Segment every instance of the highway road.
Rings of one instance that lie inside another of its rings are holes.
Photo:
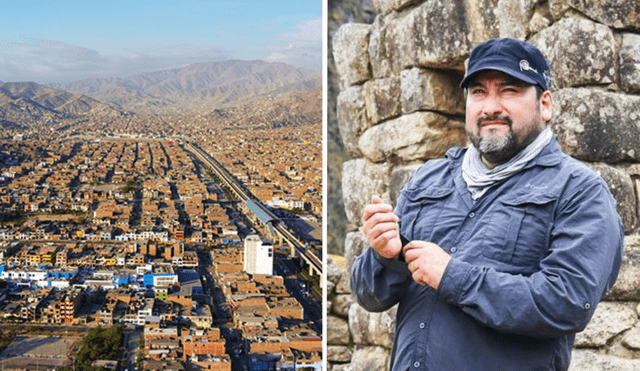
[[[211,168],[222,181],[228,187],[235,193],[242,202],[251,200],[267,214],[272,215],[276,219],[278,219],[269,208],[263,205],[260,200],[254,198],[252,194],[245,189],[243,185],[239,182],[222,166],[211,156],[203,150],[188,142],[184,142],[184,148],[195,156],[206,165]],[[323,270],[323,265],[322,261],[291,233],[286,226],[281,223],[274,223],[274,227],[287,242],[294,247],[297,253],[317,272],[322,276]]]

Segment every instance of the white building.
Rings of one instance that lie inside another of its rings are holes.
[[[273,246],[267,243],[264,243],[260,237],[256,235],[248,235],[244,242],[244,271],[250,274],[254,274],[273,275]]]

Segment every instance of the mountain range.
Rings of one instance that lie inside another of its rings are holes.
[[[12,82],[0,83],[0,122],[5,127],[20,127],[30,122],[60,119],[77,116],[89,113],[102,113],[108,115],[118,115],[122,112],[118,107],[100,102],[87,96],[79,95],[40,85],[33,82]]]
[[[190,65],[183,68],[141,73],[125,78],[95,78],[63,83],[53,83],[46,86],[77,94],[81,94],[105,103],[113,104],[123,110],[139,113],[177,113],[208,110],[248,101],[256,98],[285,93],[305,91],[321,86],[321,72],[298,68],[282,63],[270,63],[258,60],[247,61],[235,60],[200,63]]]
[[[100,116],[122,116],[130,113],[145,114],[177,114],[193,112],[209,113],[213,111],[240,105],[252,106],[247,102],[260,101],[259,107],[274,98],[283,94],[291,97],[283,101],[292,102],[307,101],[308,98],[295,97],[288,94],[321,90],[321,72],[297,68],[283,63],[269,63],[257,60],[250,61],[231,60],[227,61],[192,64],[184,68],[142,73],[125,78],[115,78],[87,79],[71,82],[42,85],[32,82],[0,82],[0,124],[7,128],[25,127],[34,122],[44,123],[67,118],[77,118],[88,114]],[[277,107],[273,107],[268,114],[274,119],[296,113],[277,113]],[[239,108],[226,113],[250,112],[249,108]],[[304,103],[294,110],[299,113],[309,103]],[[318,98],[321,92],[310,95]]]

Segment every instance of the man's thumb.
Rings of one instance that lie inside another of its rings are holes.
[[[378,196],[377,195],[373,195],[371,201],[372,204],[379,204],[383,203],[382,199]]]

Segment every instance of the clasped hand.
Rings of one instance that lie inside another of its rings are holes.
[[[446,268],[451,258],[445,251],[436,244],[424,241],[412,241],[403,248],[399,232],[398,218],[393,212],[392,206],[384,203],[378,196],[373,196],[371,203],[365,207],[363,214],[363,229],[370,245],[383,257],[389,259],[396,259],[402,253],[415,282],[422,285],[427,285],[437,290]]]

